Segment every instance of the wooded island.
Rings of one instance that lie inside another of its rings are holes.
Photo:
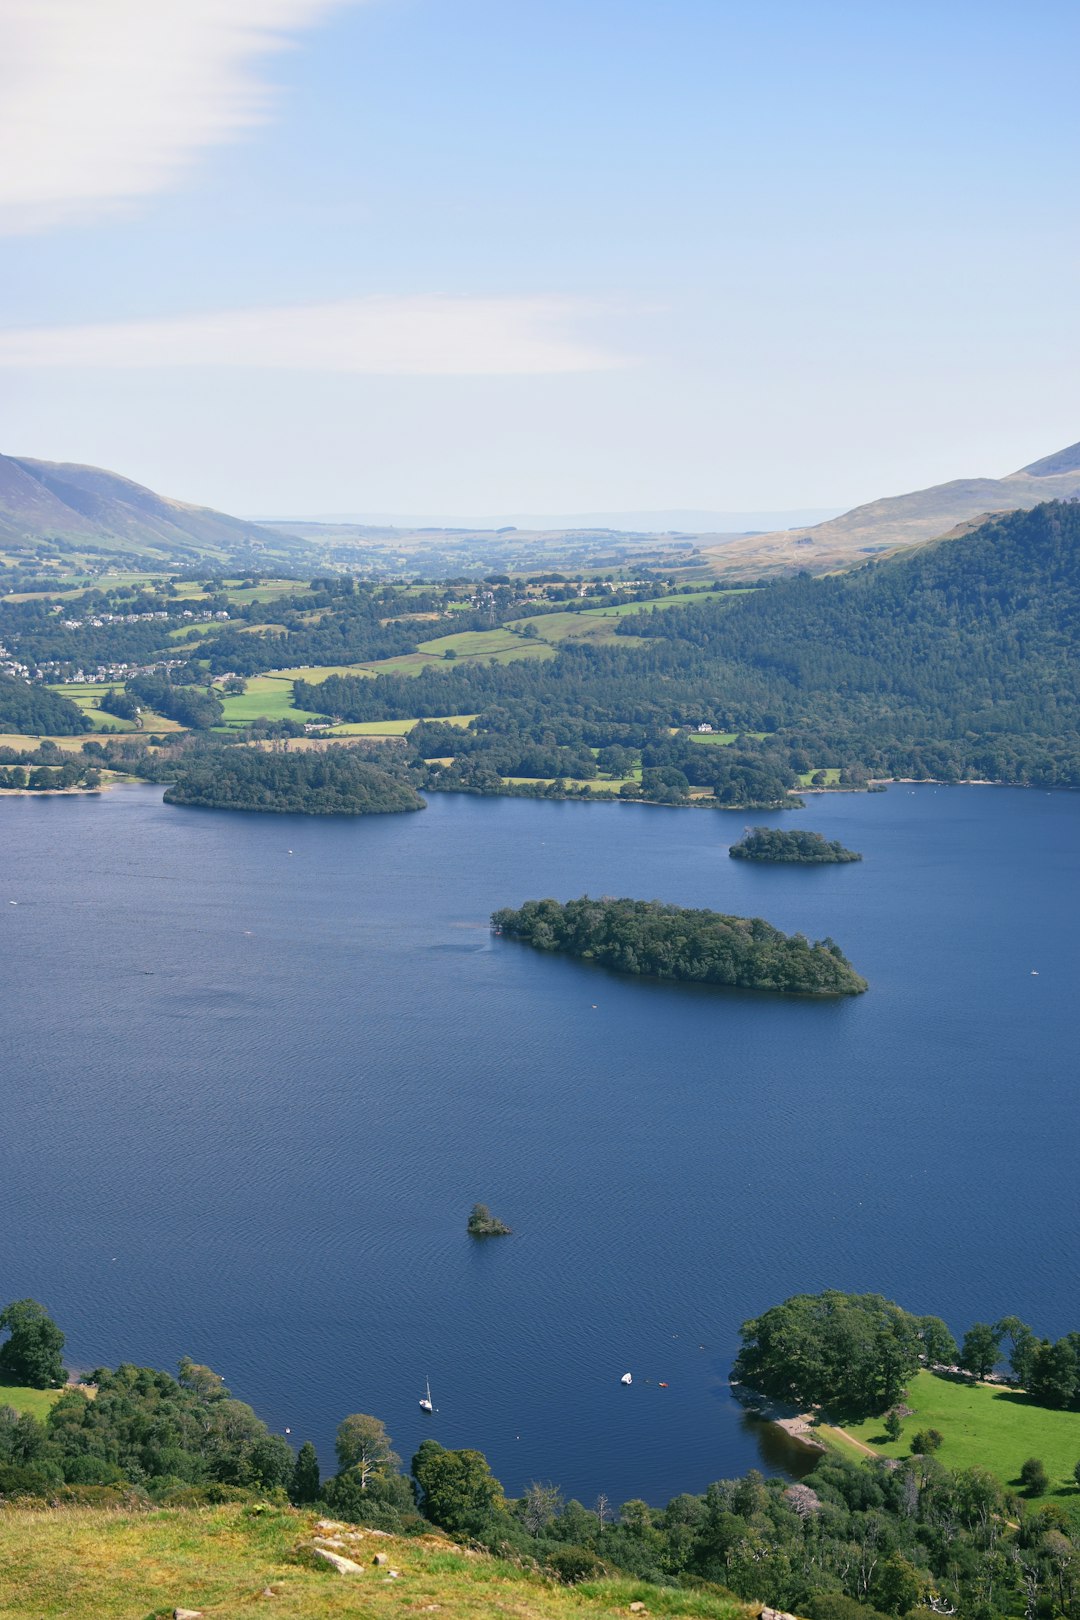
[[[526,902],[519,910],[505,909],[494,912],[491,921],[496,933],[521,939],[537,948],[583,958],[624,973],[675,980],[813,995],[856,995],[869,987],[832,940],[811,942],[801,935],[787,936],[760,918],[749,919],[650,901],[585,897],[562,904],[552,899]]]
[[[828,864],[861,861],[861,854],[848,850],[838,840],[828,841],[819,833],[801,830],[789,831],[776,828],[756,827],[748,830],[744,838],[729,848],[730,858],[752,861],[805,864]]]

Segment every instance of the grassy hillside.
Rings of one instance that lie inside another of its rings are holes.
[[[809,571],[817,574],[851,567],[874,553],[933,541],[974,520],[990,514],[1029,509],[1049,500],[1070,500],[1080,493],[1080,445],[1073,445],[1002,478],[963,478],[909,493],[875,500],[817,525],[723,540],[705,550],[719,576],[746,578]]]
[[[413,1539],[390,1538],[286,1508],[234,1505],[199,1509],[124,1510],[80,1507],[0,1509],[0,1620],[131,1620],[170,1615],[175,1607],[202,1610],[209,1620],[240,1620],[269,1613],[287,1620],[329,1620],[336,1616],[398,1616],[437,1611],[443,1619],[598,1620],[627,1613],[630,1603],[642,1600],[650,1614],[706,1620],[746,1620],[754,1609],[720,1595],[668,1590],[620,1579],[566,1587],[431,1535]],[[319,1538],[333,1550],[364,1566],[362,1574],[340,1575],[313,1554]]]

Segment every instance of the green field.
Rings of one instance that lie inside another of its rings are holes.
[[[222,697],[225,727],[241,727],[261,718],[274,720],[289,719],[303,722],[318,718],[316,712],[296,709],[292,700],[292,679],[279,673],[249,677],[246,690],[242,695]]]
[[[832,767],[819,768],[823,769],[826,780],[825,786],[838,784],[841,772],[840,768]],[[806,788],[811,785],[813,777],[818,773],[818,769],[798,774],[798,784]]]
[[[993,1385],[971,1385],[921,1370],[911,1382],[904,1404],[914,1409],[914,1415],[905,1419],[901,1441],[893,1443],[884,1435],[880,1417],[845,1426],[845,1431],[887,1458],[909,1456],[911,1438],[921,1428],[936,1428],[945,1438],[936,1456],[951,1471],[979,1465],[992,1471],[1005,1485],[1016,1486],[1022,1462],[1035,1456],[1043,1462],[1051,1481],[1051,1494],[1067,1497],[1080,1505],[1080,1491],[1072,1476],[1080,1456],[1080,1412],[1055,1411],[1029,1403],[1022,1394]]]
[[[21,1413],[28,1413],[41,1421],[45,1420],[49,1411],[62,1392],[58,1389],[40,1390],[18,1386],[9,1386],[0,1384],[0,1408],[9,1407]]]
[[[139,729],[135,722],[117,717],[97,707],[98,702],[109,690],[122,689],[123,681],[100,683],[51,684],[49,689],[70,700],[85,714],[95,728],[109,728],[122,732],[132,732],[140,729],[146,733],[173,731],[181,729],[175,721],[165,718],[143,705],[143,726]]]
[[[328,729],[326,735],[334,737],[361,736],[387,736],[408,734],[420,721],[420,716],[404,719],[348,723],[343,723]],[[465,729],[476,715],[426,717],[437,723],[441,723]]]

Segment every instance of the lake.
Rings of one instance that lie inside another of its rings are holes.
[[[827,795],[786,817],[435,795],[423,814],[340,820],[195,811],[163,806],[160,788],[130,787],[96,797],[13,798],[0,803],[0,1088],[0,1299],[39,1297],[66,1330],[71,1365],[206,1361],[275,1428],[313,1441],[330,1472],[336,1423],[353,1410],[381,1416],[406,1462],[424,1434],[483,1451],[510,1493],[543,1479],[584,1500],[665,1499],[748,1468],[796,1466],[732,1400],[726,1383],[742,1320],[795,1291],[876,1290],[962,1329],[1013,1311],[1054,1336],[1079,1326],[1076,993],[1080,970],[1080,796],[1016,790],[893,786],[886,795]],[[708,906],[837,940],[872,986],[863,996],[824,1003],[631,980],[489,935],[493,908],[590,891]],[[805,868],[731,862],[726,852],[748,821],[816,829],[865,853],[862,864]],[[464,1230],[476,1199],[511,1224],[514,1236],[477,1243]],[[426,1421],[416,1405],[429,1376],[438,1413]]]

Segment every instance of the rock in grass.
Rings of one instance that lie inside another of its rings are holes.
[[[351,1575],[364,1573],[363,1567],[352,1560],[325,1548],[318,1547],[314,1548],[314,1555],[330,1564],[335,1571],[342,1575]]]

